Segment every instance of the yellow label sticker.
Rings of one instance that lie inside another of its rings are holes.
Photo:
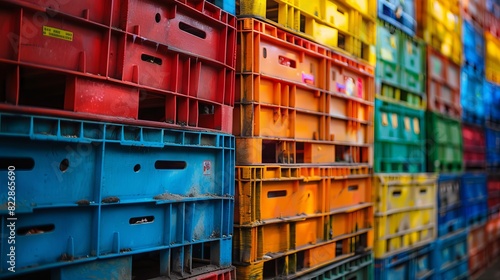
[[[73,41],[73,32],[68,31],[51,27],[47,26],[43,26],[43,35],[46,36],[60,39],[68,41]]]
[[[396,129],[397,127],[398,129],[398,115],[394,113],[392,113],[391,116],[392,127]]]
[[[392,48],[396,49],[397,45],[396,44],[396,36],[392,35],[390,38],[390,44]]]
[[[407,51],[409,55],[412,55],[413,53],[413,46],[411,42],[409,40],[407,43]]]
[[[388,118],[387,113],[382,113],[382,124],[383,126],[387,126],[388,124]]]

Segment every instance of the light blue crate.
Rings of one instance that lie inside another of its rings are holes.
[[[468,279],[469,274],[468,267],[467,233],[466,229],[458,232],[441,237],[435,241],[435,257],[436,267],[435,280],[449,280]]]
[[[383,259],[375,259],[375,280],[400,279],[414,280],[433,279],[435,269],[434,256],[433,252],[434,248],[434,243],[430,243],[430,244],[396,254]]]

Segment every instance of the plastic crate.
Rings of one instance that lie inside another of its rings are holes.
[[[478,275],[482,274],[483,271],[487,268],[488,264],[488,245],[486,233],[486,225],[482,225],[470,230],[468,234],[468,240],[469,262],[469,272],[471,279],[477,279]]]
[[[328,91],[341,96],[372,102],[374,97],[373,81],[374,67],[348,56],[335,52],[328,48],[288,32],[283,29],[255,19],[245,18],[238,20],[238,49],[237,72],[245,74],[255,73],[276,81],[284,80],[290,83]],[[257,85],[261,85],[266,81],[262,81],[256,85],[248,84],[252,81],[248,79],[242,79],[236,94],[236,99],[241,102],[255,101],[264,96],[254,96],[258,91]],[[246,92],[249,88],[253,88],[251,92]]]
[[[438,181],[438,212],[437,216],[438,222],[438,236],[440,237],[464,229],[466,225],[466,220],[463,211],[464,208],[461,201],[461,177],[458,175],[446,175],[440,174]]]
[[[354,256],[317,270],[311,273],[299,277],[301,279],[320,280],[327,279],[331,280],[354,279],[374,280],[373,267],[373,257],[371,253],[362,255]]]
[[[463,168],[463,154],[462,135],[461,122],[457,120],[432,112],[427,112],[426,115],[427,138],[428,170],[430,172],[460,172]]]
[[[491,128],[486,128],[486,144],[487,162],[488,168],[492,170],[496,170],[500,169],[500,130],[495,129]]]
[[[485,132],[484,127],[478,126],[468,125],[464,123],[462,126],[463,143],[464,161],[465,169],[477,169],[484,170],[486,167],[486,145]]]
[[[481,28],[484,26],[485,20],[484,16],[486,8],[486,3],[484,2],[490,2],[490,0],[461,0],[460,2],[461,4],[462,14],[461,14],[464,19],[464,23],[466,19],[467,20],[478,24]]]
[[[500,59],[498,58],[498,54],[500,51],[500,38],[496,37],[488,31],[484,33],[486,45],[485,66],[486,78],[487,80],[496,84],[500,84]]]
[[[496,127],[496,126],[500,125],[500,85],[496,85],[496,84],[485,81],[484,86],[484,106],[486,122],[488,125]]]
[[[464,123],[468,123],[480,125],[484,125],[485,121],[484,86],[484,76],[478,76],[474,74],[474,72],[467,68],[463,67],[461,71],[461,91],[460,95],[462,111],[462,120]]]
[[[425,0],[423,1],[416,1],[416,19],[419,24],[417,27],[417,36],[421,37],[429,44],[429,48],[433,48],[458,65],[461,65],[462,55],[462,21],[459,0]]]
[[[460,66],[454,63],[438,52],[437,52],[429,47],[427,55],[428,62],[427,63],[428,78],[427,83],[427,106],[428,110],[449,116],[457,119],[461,119],[460,92],[460,85],[461,77]]]
[[[241,279],[273,279],[285,277],[288,279],[294,278],[303,279],[307,273],[315,272],[324,267],[346,259],[355,255],[361,255],[370,252],[373,236],[368,232],[346,235],[333,240],[329,242],[318,243],[314,243],[306,247],[294,249],[284,253],[280,253],[268,254],[264,260],[250,263],[242,263],[238,243],[240,236],[236,230],[234,238],[235,242],[233,253],[233,262],[237,267],[238,277]],[[294,246],[295,242],[295,238],[282,244],[284,246]],[[245,245],[245,250],[254,250],[255,243]],[[259,253],[264,252],[260,249]],[[245,258],[249,258],[248,254]],[[288,243],[291,245],[284,244]]]
[[[234,0],[207,0],[207,2],[213,3],[222,9],[234,15],[236,14],[236,1]]]
[[[454,279],[467,279],[468,275],[468,261],[467,238],[467,230],[463,230],[437,239],[435,243],[435,255],[434,259],[436,263],[435,267],[436,267],[435,279],[445,280]]]
[[[488,201],[488,209],[490,216],[497,216],[500,212],[500,176],[499,176],[495,173],[490,173],[489,175],[488,173],[487,184],[487,189],[488,195],[487,193]]]
[[[375,159],[374,172],[421,172],[425,171],[425,125],[424,117],[425,111],[417,110],[377,99],[375,103]]]
[[[261,75],[251,74],[237,74],[237,80],[242,87],[237,94],[237,101],[234,112],[233,132],[236,136],[251,137],[276,138],[294,140],[304,140],[335,141],[358,144],[373,144],[373,128],[372,123],[373,103],[365,101],[353,96],[338,92],[327,92],[318,90],[305,85],[299,85]],[[343,73],[348,77],[347,71]]]
[[[487,199],[487,177],[485,173],[467,173],[462,176],[462,192],[461,196],[464,207],[465,218],[467,227],[471,227],[482,224],[486,222],[488,216]]]
[[[375,205],[375,258],[381,258],[407,250],[433,241],[436,235],[436,212],[437,208],[436,201],[436,176],[429,174],[376,174],[374,177],[374,200],[378,202]]]
[[[289,31],[310,39],[324,45],[345,51],[370,63],[375,65],[375,34],[376,2],[371,0],[357,1],[338,1],[326,0],[313,2],[301,0],[293,2],[278,0],[240,0],[239,16],[251,16],[259,18],[278,26],[285,28]]]
[[[377,46],[377,66],[376,70],[377,80],[377,97],[394,101],[399,102],[405,105],[419,109],[425,109],[425,75],[423,74],[425,67],[425,45],[419,40],[402,33],[393,26],[383,21],[378,21],[377,28],[378,43]]]
[[[411,36],[415,36],[416,31],[417,27],[417,22],[415,19],[415,5],[413,0],[402,3],[398,1],[392,0],[386,0],[382,1],[378,1],[378,17],[383,20],[388,22],[400,29],[407,34]]]
[[[352,167],[305,167],[268,166],[258,166],[244,167],[240,166],[236,168],[236,196],[235,215],[234,220],[236,224],[244,225],[265,223],[289,220],[314,216],[321,213],[330,213],[345,207],[356,206],[367,203],[371,203],[371,169],[366,166]],[[265,205],[274,205],[269,208]]]
[[[310,215],[305,214],[287,219],[279,217],[273,220],[267,220],[260,224],[248,225],[235,225],[234,244],[234,261],[242,263],[254,263],[271,259],[280,255],[284,255],[292,253],[297,250],[313,248],[313,247],[328,244],[335,249],[335,242],[343,240],[358,240],[363,236],[371,236],[373,223],[373,209],[371,203],[366,203],[349,207],[340,208],[325,214],[321,213]],[[372,247],[371,243],[362,245],[366,248]],[[355,248],[350,249],[349,253],[353,253]],[[331,254],[336,254],[334,250]]]
[[[372,145],[368,144],[355,144],[338,141],[323,142],[313,141],[304,141],[282,140],[260,138],[244,138],[238,137],[236,140],[236,161],[237,165],[284,164],[309,164],[324,165],[329,164],[346,166],[367,165],[371,165],[373,156]]]
[[[497,27],[500,26],[500,3],[494,3],[494,1],[486,1],[487,10],[484,15],[485,20],[484,29],[485,31],[490,33],[498,38],[500,38],[500,28]]]
[[[435,263],[433,249],[434,251],[434,243],[422,246],[381,259],[375,259],[375,279],[433,279],[435,268]]]
[[[464,67],[471,68],[477,76],[484,76],[485,50],[485,44],[484,33],[482,28],[477,26],[473,23],[466,20],[463,23],[463,33],[464,55]]]

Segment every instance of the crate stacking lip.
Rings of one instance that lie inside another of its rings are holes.
[[[466,221],[466,226],[469,228],[477,226],[485,223],[488,217],[487,198],[488,193],[487,188],[487,177],[486,173],[480,172],[474,173],[466,173],[462,175],[461,190],[461,199],[464,206],[464,214]]]
[[[83,18],[73,15],[89,2],[84,1],[68,9],[68,13],[57,12],[24,2],[2,2],[1,22],[6,34],[16,34],[20,39],[12,45],[6,39],[0,48],[0,71],[3,83],[9,85],[2,90],[3,108],[19,107],[29,109],[35,108],[46,114],[76,112],[81,118],[88,118],[88,114],[116,117],[131,120],[142,120],[175,125],[220,130],[230,133],[232,126],[232,107],[234,103],[234,93],[236,54],[236,18],[205,1],[169,1],[159,6],[153,1],[128,0],[114,2],[113,13],[105,24],[92,21],[94,15],[99,18],[99,13],[92,14],[92,8],[80,12],[88,17]],[[105,5],[95,3],[95,9]],[[170,36],[162,36],[164,31]]]
[[[426,50],[425,43],[402,32],[389,23],[379,20],[377,23],[377,45],[376,90],[377,98],[392,101],[418,109],[424,109],[426,105],[425,71],[426,67]]]
[[[468,277],[468,238],[466,229],[443,237],[436,240],[435,244],[434,257],[437,279],[463,279]]]
[[[426,132],[425,127],[425,111],[409,108],[401,105],[378,99],[376,99],[375,106],[375,159],[374,172],[379,173],[404,172],[423,172],[426,170],[425,155],[425,136]]]
[[[235,224],[242,225],[258,225],[264,223],[273,223],[290,220],[303,219],[321,214],[334,213],[343,209],[351,208],[356,209],[360,206],[371,204],[371,168],[367,166],[345,167],[319,166],[305,166],[268,165],[264,166],[236,166],[236,185]]]
[[[460,10],[460,5],[459,0],[426,0],[422,1],[416,1],[416,14],[417,22],[422,23],[417,26],[417,36],[421,37],[429,44],[429,48],[433,48],[458,65],[461,65],[462,57],[462,20]]]
[[[460,120],[453,119],[444,115],[427,111],[426,115],[427,139],[427,148],[428,172],[460,172],[463,168],[463,144],[461,124]]]
[[[486,98],[485,99],[484,93],[486,89],[484,76],[479,76],[474,73],[470,68],[462,67],[461,74],[461,88],[460,97],[462,109],[462,119],[463,123],[466,123],[480,125],[484,125],[487,114],[487,109],[484,103]]]
[[[161,251],[163,256],[161,263],[170,269],[165,275],[174,275],[194,272],[195,259],[205,259],[209,265],[226,266],[231,264],[230,252],[232,244],[234,200],[234,136],[223,134],[162,129],[47,117],[1,113],[0,118],[0,139],[2,149],[0,163],[4,166],[16,166],[16,190],[18,199],[16,206],[18,242],[16,249],[19,254],[16,270],[21,273],[66,265],[65,259],[80,262],[153,251]],[[1,275],[8,275],[7,263],[2,256]],[[0,199],[4,205],[7,201],[7,192],[0,193]],[[169,258],[179,259],[178,263],[170,267]],[[5,217],[8,213],[5,207],[0,213]],[[208,261],[204,252],[211,252]],[[184,187],[178,187],[180,181],[184,182]],[[34,178],[44,178],[35,183]],[[8,235],[4,228],[1,233]],[[6,238],[3,245],[8,246]]]
[[[260,137],[273,139],[277,138],[291,140],[315,140],[327,142],[333,141],[348,142],[355,144],[373,144],[373,128],[372,123],[373,103],[365,101],[339,93],[332,93],[286,82],[256,74],[237,74],[237,81],[241,81],[241,98],[237,93],[237,98],[241,100],[236,102],[234,111],[233,134],[237,136],[248,137]]]
[[[239,15],[243,17],[255,17],[285,29],[293,33],[338,50],[344,51],[375,65],[375,33],[376,1],[369,0],[357,1],[338,1],[326,0],[311,2],[302,0],[293,2],[278,0],[242,0],[240,4]]]
[[[327,91],[358,100],[372,102],[374,97],[373,86],[373,76],[376,70],[373,66],[293,34],[283,29],[255,19],[243,18],[237,21],[238,39],[238,56],[236,70],[238,74],[258,74],[262,77],[294,84]],[[240,102],[246,102],[257,101],[258,96],[253,96],[249,94],[256,92],[258,83],[254,87],[247,78],[242,81],[247,81],[242,88],[237,89],[236,100]],[[249,93],[245,92],[248,88],[253,90]]]
[[[423,173],[419,174],[405,174],[394,173],[390,174],[374,174],[373,196],[375,200],[375,258],[383,258],[393,255],[411,248],[414,248],[432,242],[436,236],[436,186],[436,175]]]
[[[378,1],[378,17],[384,21],[388,22],[412,37],[415,36],[416,31],[417,27],[417,22],[415,19],[415,5],[414,0],[401,2],[396,0],[386,0],[384,1]]]
[[[454,175],[440,174],[438,180],[438,189],[437,193],[438,197],[438,236],[441,237],[458,231],[466,227],[466,222],[464,210],[464,206],[461,199],[461,182],[462,180],[461,175]]]
[[[429,244],[425,245],[409,250],[381,259],[375,258],[375,279],[430,279],[434,275],[435,269],[434,250],[435,246],[434,242]]]

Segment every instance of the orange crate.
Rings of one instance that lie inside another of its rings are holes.
[[[421,0],[415,1],[416,9],[416,18],[418,23],[417,28],[417,36],[424,39],[431,47],[437,50],[456,64],[461,65],[462,55],[462,21],[460,7],[460,0]]]
[[[235,224],[256,224],[294,219],[298,217],[313,216],[319,213],[329,213],[340,208],[371,202],[371,169],[366,166],[352,167],[297,167],[265,166],[255,167],[236,167],[236,185]]]
[[[373,156],[373,149],[371,144],[356,144],[339,141],[322,142],[314,141],[303,141],[267,139],[259,137],[249,138],[236,137],[236,165],[263,164],[271,164],[275,163],[284,164],[302,164],[306,163],[323,164],[348,165],[368,164],[372,166]]]
[[[293,220],[288,221],[278,220],[273,223],[266,223],[256,226],[241,226],[235,225],[233,239],[233,261],[247,264],[270,260],[280,256],[288,255],[300,250],[310,250],[321,245],[330,244],[334,248],[330,254],[329,259],[334,259],[337,254],[335,243],[351,242],[352,241],[366,238],[359,246],[366,248],[371,248],[372,244],[373,234],[372,228],[373,222],[373,209],[370,203],[343,209],[335,213],[298,217]],[[351,250],[342,253],[353,253],[357,249],[347,245]]]
[[[328,92],[306,86],[268,77],[263,75],[251,74],[241,74],[236,76],[242,88],[237,91],[237,102],[234,113],[233,132],[236,136],[255,137],[279,137],[283,139],[337,141],[361,144],[373,142],[373,129],[372,125],[373,103],[339,92]]]
[[[373,78],[374,72],[374,67],[368,64],[349,57],[290,33],[280,28],[254,19],[247,18],[238,20],[237,25],[238,30],[237,59],[236,72],[249,74],[254,73],[280,80],[285,80],[293,83],[297,83],[319,89],[342,93],[348,95],[368,101],[373,101],[374,95],[374,82]]]
[[[446,115],[453,118],[459,119],[461,118],[460,87],[461,82],[460,75],[460,66],[456,64],[441,54],[430,47],[428,47],[427,56],[428,77],[427,88],[427,100],[428,110]]]

